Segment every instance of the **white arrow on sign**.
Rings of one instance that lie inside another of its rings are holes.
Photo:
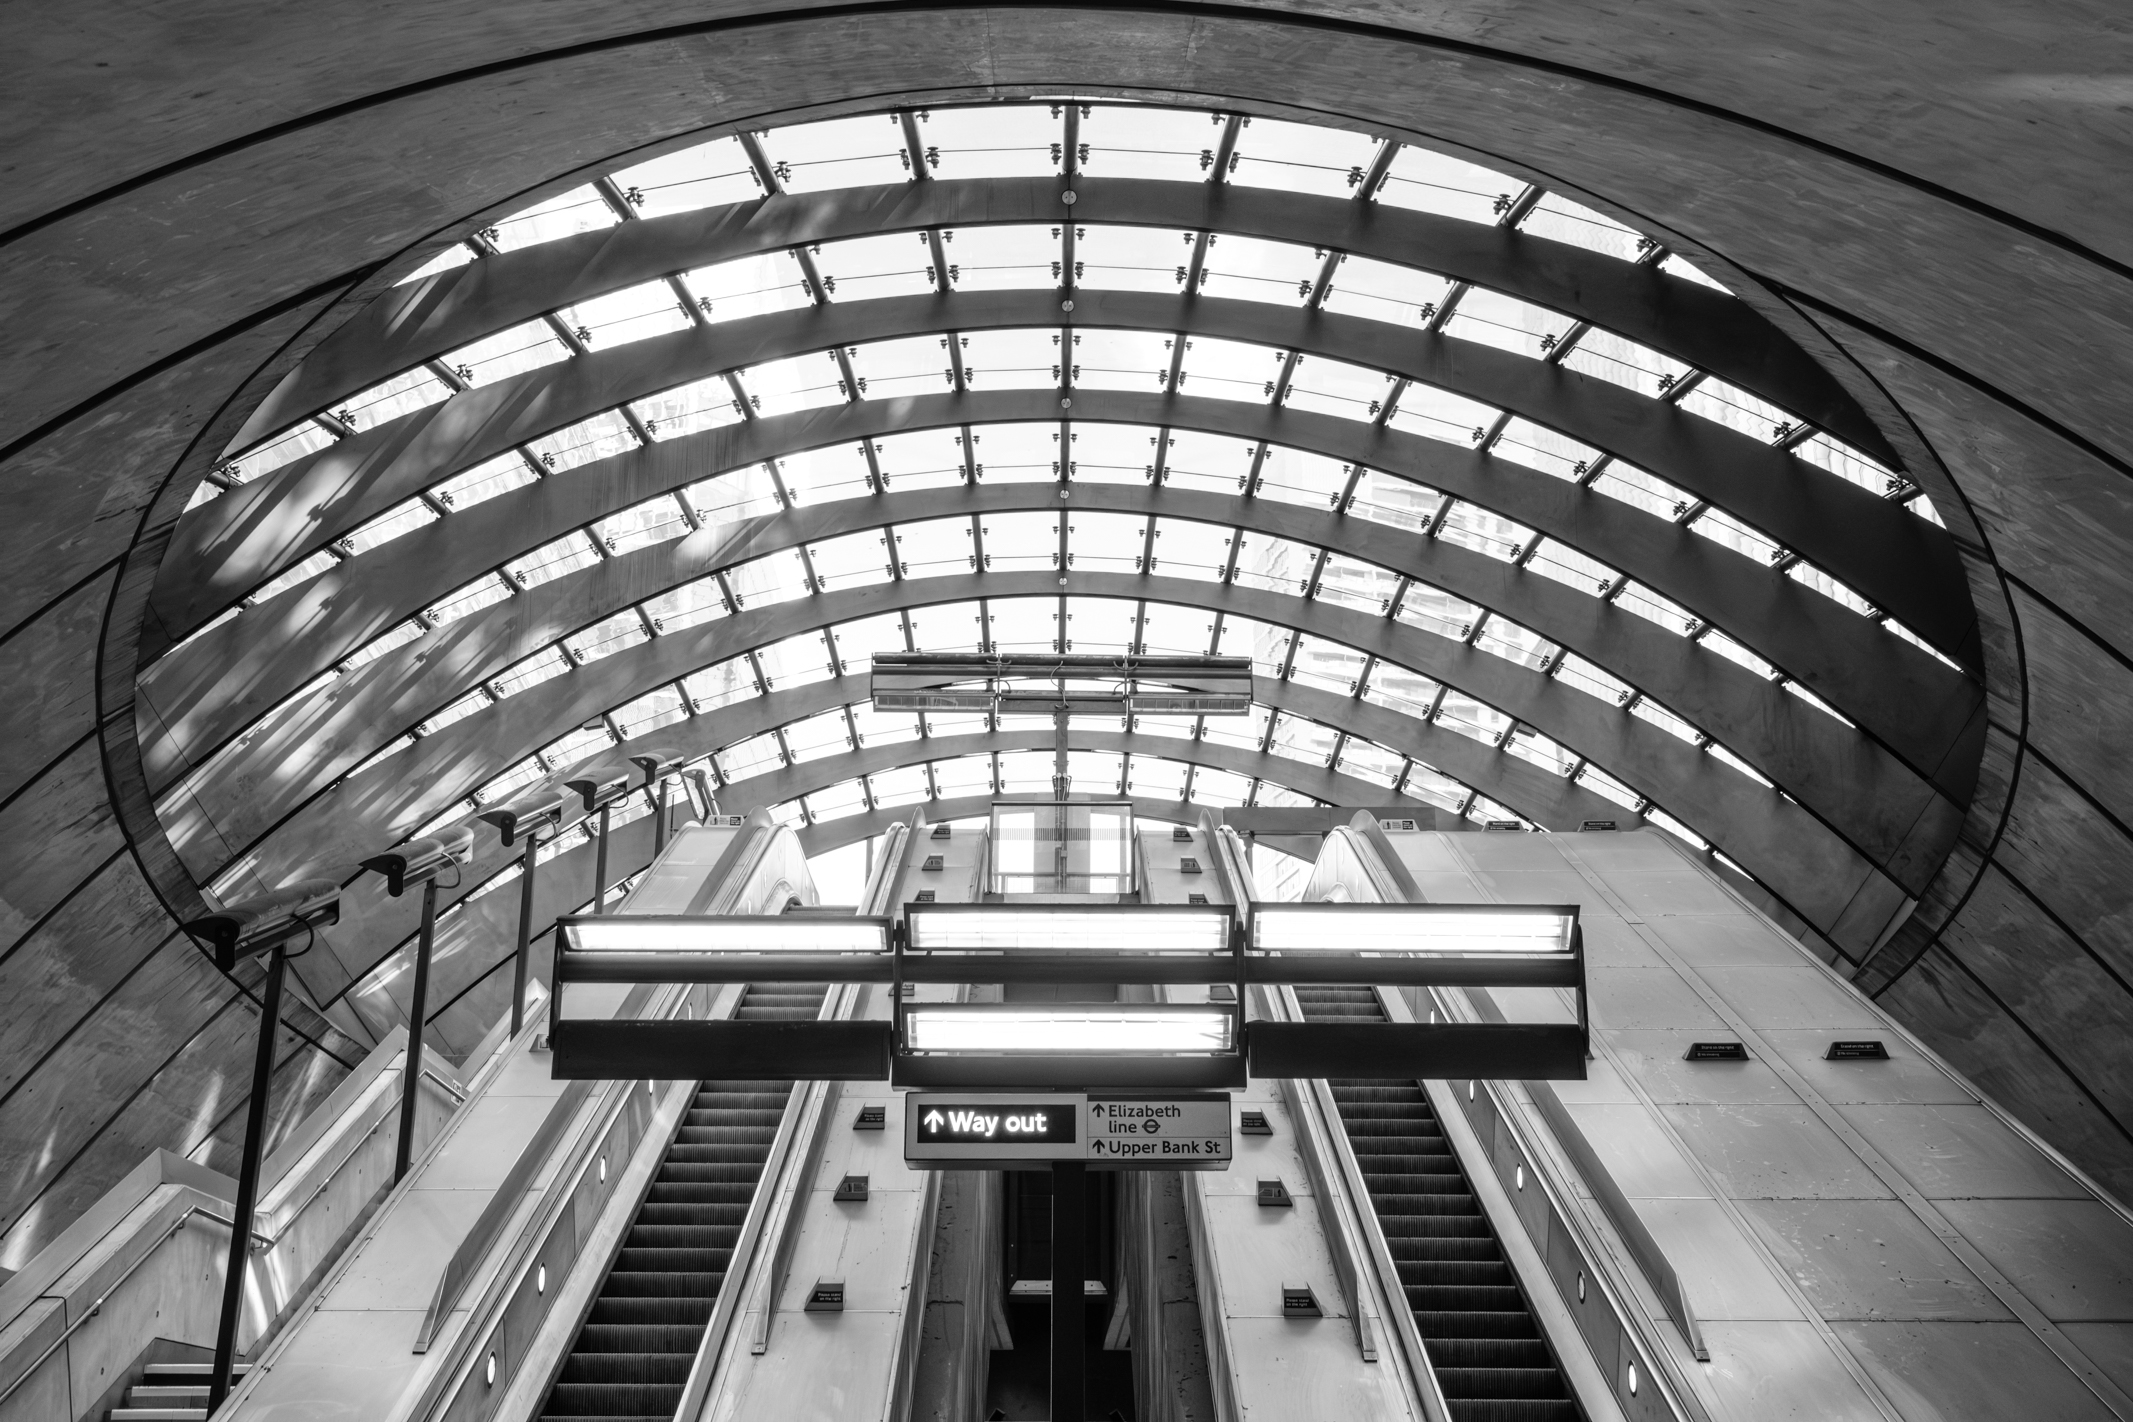
[[[941,1114],[937,1109],[928,1112],[924,1119],[929,1129],[938,1129],[944,1120]]]

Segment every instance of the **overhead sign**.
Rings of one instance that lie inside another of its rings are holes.
[[[1061,1160],[1082,1161],[1097,1169],[1224,1169],[1232,1159],[1233,1129],[1230,1097],[1223,1093],[1156,1093],[1119,1091],[1074,1093],[911,1093],[905,1101],[905,1159],[913,1165],[972,1168],[1019,1168]]]

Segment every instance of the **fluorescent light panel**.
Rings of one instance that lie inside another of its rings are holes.
[[[1551,909],[1511,909],[1496,911],[1469,906],[1292,904],[1256,908],[1252,920],[1252,946],[1257,950],[1290,952],[1339,951],[1397,954],[1567,953],[1572,915]]]
[[[880,920],[774,916],[677,919],[613,915],[594,918],[581,918],[565,925],[572,949],[589,952],[884,953],[888,947],[886,926]]]
[[[1170,1055],[1233,1051],[1233,1016],[1227,1010],[1169,1006],[1137,1007],[1129,1006],[1060,1004],[1042,1007],[912,1006],[904,1014],[906,1037],[910,1050],[924,1053],[1030,1055]]]
[[[1119,951],[1223,952],[1229,948],[1230,916],[1222,912],[1153,912],[1130,909],[1097,909],[1032,905],[949,912],[912,911],[907,917],[912,951]]]

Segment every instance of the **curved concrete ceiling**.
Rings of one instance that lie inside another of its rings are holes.
[[[578,14],[446,1],[377,32],[365,14],[263,4],[163,25],[86,10],[24,22],[0,95],[12,179],[0,202],[1,416],[0,665],[15,693],[0,710],[0,1160],[0,1266],[16,1267],[149,1148],[225,1152],[255,1015],[247,980],[218,976],[173,929],[204,895],[327,867],[436,819],[537,752],[616,756],[573,734],[718,667],[741,667],[892,609],[905,621],[963,602],[1191,608],[1267,628],[1266,739],[1255,748],[1109,727],[1074,742],[1125,782],[1189,761],[1228,792],[1391,802],[1418,786],[1573,829],[1611,786],[1705,839],[1760,882],[1758,894],[2047,1138],[2115,1188],[2133,1184],[2133,874],[2133,631],[2133,413],[2133,284],[2108,15],[1809,5],[1771,13],[1665,6],[1628,18],[1554,4],[1388,20],[1363,6],[869,7],[754,14],[655,3]],[[1735,294],[1518,230],[1354,200],[1206,183],[1087,178],[1074,221],[1236,234],[1424,269],[1536,305],[1673,358],[1861,451],[1929,501],[1941,528],[1772,444],[1546,358],[1318,308],[1332,271],[1287,306],[1203,294],[1034,289],[844,300],[617,345],[457,393],[186,510],[225,456],[489,332],[695,265],[795,244],[1066,219],[1055,177],[875,183],[614,224],[395,286],[414,268],[536,202],[741,127],[1031,96],[1176,104],[1379,137],[1509,174],[1512,208],[1557,193],[1653,239]],[[436,627],[408,619],[542,550],[751,463],[928,429],[1001,429],[1038,422],[1141,427],[1160,453],[1183,431],[1260,448],[1239,492],[1155,471],[1144,487],[1068,474],[1073,515],[1181,529],[1300,549],[1294,587],[1255,586],[1235,547],[1212,579],[1162,565],[817,579],[814,550],[942,519],[1040,518],[1049,486],[967,477],[708,518],[682,530]],[[443,516],[286,588],[269,581],[458,471],[677,384],[743,366],[912,336],[1040,328],[1246,341],[1279,352],[1263,403],[1212,400],[1175,376],[1133,391],[976,389],[842,402],[649,443]],[[816,848],[881,822],[876,786],[921,761],[1021,748],[1029,732],[980,728],[900,743],[859,736],[851,671],[826,672],[644,735],[702,753],[842,715],[854,743],[731,781],[727,801],[857,810],[806,830]],[[1685,507],[1626,503],[1588,473],[1559,478],[1482,449],[1289,403],[1296,356],[1469,398],[1670,483]],[[292,1123],[401,1012],[391,987],[410,912],[362,885],[288,1021],[274,1119]],[[470,894],[448,922],[435,1031],[463,1051],[494,1017],[515,895]],[[1369,518],[1350,486],[1316,508],[1261,492],[1256,470],[1274,446],[1433,493],[1421,527]],[[728,578],[718,616],[623,649],[591,631],[708,578]],[[1368,694],[1373,675],[1420,678],[1492,719],[1480,738]],[[734,608],[730,582],[771,557],[802,560],[804,588]],[[1291,679],[1299,635],[1358,668],[1352,692]],[[543,878],[542,916],[590,896],[589,851]],[[1475,612],[1450,627],[1398,615],[1411,590]],[[1508,556],[1458,537],[1464,513],[1516,534]],[[1693,624],[1671,631],[1620,610],[1642,590]],[[575,672],[533,685],[521,664],[592,647]],[[511,677],[512,693],[445,727],[470,689]],[[649,853],[642,819],[616,833],[621,869]],[[1545,542],[1592,586],[1541,576]],[[924,772],[939,810],[978,803]],[[1346,775],[1345,746],[1371,748],[1369,779]],[[1812,571],[1858,608],[1803,590]],[[438,732],[376,761],[411,726]]]

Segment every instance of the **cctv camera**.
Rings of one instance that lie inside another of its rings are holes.
[[[464,864],[470,855],[473,841],[472,826],[462,825],[436,836],[415,839],[384,853],[362,860],[363,868],[385,875],[389,895],[399,898],[408,886],[435,878],[445,867]]]
[[[621,799],[628,791],[628,778],[624,775],[603,780],[593,776],[565,781],[566,787],[581,797],[586,813],[590,814]]]
[[[217,967],[226,973],[234,969],[237,959],[265,952],[310,929],[339,922],[341,886],[332,879],[309,879],[289,884],[263,895],[234,903],[215,913],[184,923],[184,931],[212,950]]]
[[[540,833],[543,829],[560,824],[566,804],[565,798],[558,792],[551,791],[480,811],[476,817],[500,830],[503,846],[510,847],[521,833],[531,835]]]
[[[682,757],[669,750],[655,749],[632,755],[627,758],[643,773],[643,784],[646,789],[656,786],[660,781],[679,772],[682,765]]]

